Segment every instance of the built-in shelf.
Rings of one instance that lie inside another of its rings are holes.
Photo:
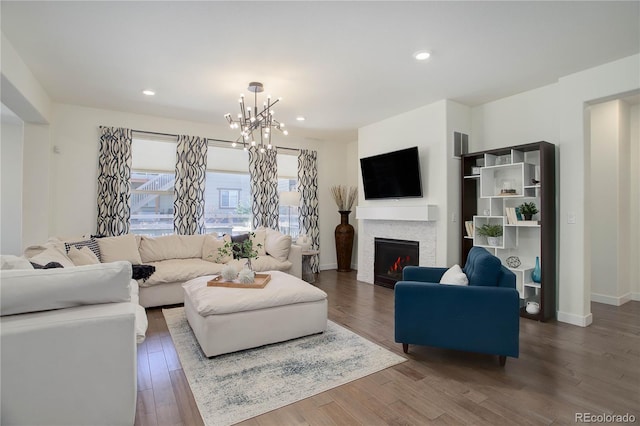
[[[356,206],[356,218],[360,220],[386,220],[409,221],[434,221],[438,220],[438,209],[436,205],[399,206],[389,205],[383,206]]]
[[[522,264],[515,268],[509,268],[516,276],[516,287],[521,297],[521,316],[542,321],[553,318],[556,313],[556,250],[555,157],[555,146],[547,142],[534,143],[465,154],[461,157],[461,264],[465,263],[469,251],[474,246],[484,247],[498,257],[506,268],[508,257],[518,257]],[[525,202],[533,202],[540,210],[530,221],[516,220],[513,211]],[[502,235],[490,245],[487,236],[479,236],[477,231],[485,224],[502,226]],[[527,301],[540,302],[540,313],[528,314],[525,309]],[[540,263],[542,283],[533,282],[532,275],[537,258]],[[468,237],[470,227],[474,230],[474,237]]]

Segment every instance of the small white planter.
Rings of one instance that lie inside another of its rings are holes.
[[[500,237],[487,237],[488,245],[494,247],[496,247],[500,245]]]

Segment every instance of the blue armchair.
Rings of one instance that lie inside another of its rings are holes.
[[[469,253],[464,271],[469,281],[469,286],[447,285],[438,283],[448,268],[407,266],[403,270],[403,280],[395,284],[395,341],[403,344],[403,351],[407,353],[409,344],[425,345],[467,351],[499,355],[500,365],[505,366],[507,356],[519,357],[519,296],[515,283],[515,275],[500,264],[500,260],[481,247],[473,247]]]

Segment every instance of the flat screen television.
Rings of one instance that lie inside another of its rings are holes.
[[[422,190],[418,146],[360,159],[365,199],[403,198],[416,197],[422,197]]]

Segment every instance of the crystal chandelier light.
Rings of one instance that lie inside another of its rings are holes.
[[[228,113],[224,116],[232,129],[240,129],[240,135],[236,141],[231,144],[234,148],[241,142],[245,151],[251,146],[258,146],[261,153],[273,148],[271,141],[272,130],[277,129],[285,135],[289,132],[284,130],[285,124],[273,119],[274,111],[272,107],[282,99],[278,98],[272,103],[270,94],[264,102],[262,110],[258,112],[257,99],[257,94],[264,91],[263,84],[259,82],[250,82],[248,90],[254,93],[254,104],[253,108],[245,105],[244,95],[241,93],[239,101],[241,111],[237,115],[237,119],[233,119],[232,115]]]

